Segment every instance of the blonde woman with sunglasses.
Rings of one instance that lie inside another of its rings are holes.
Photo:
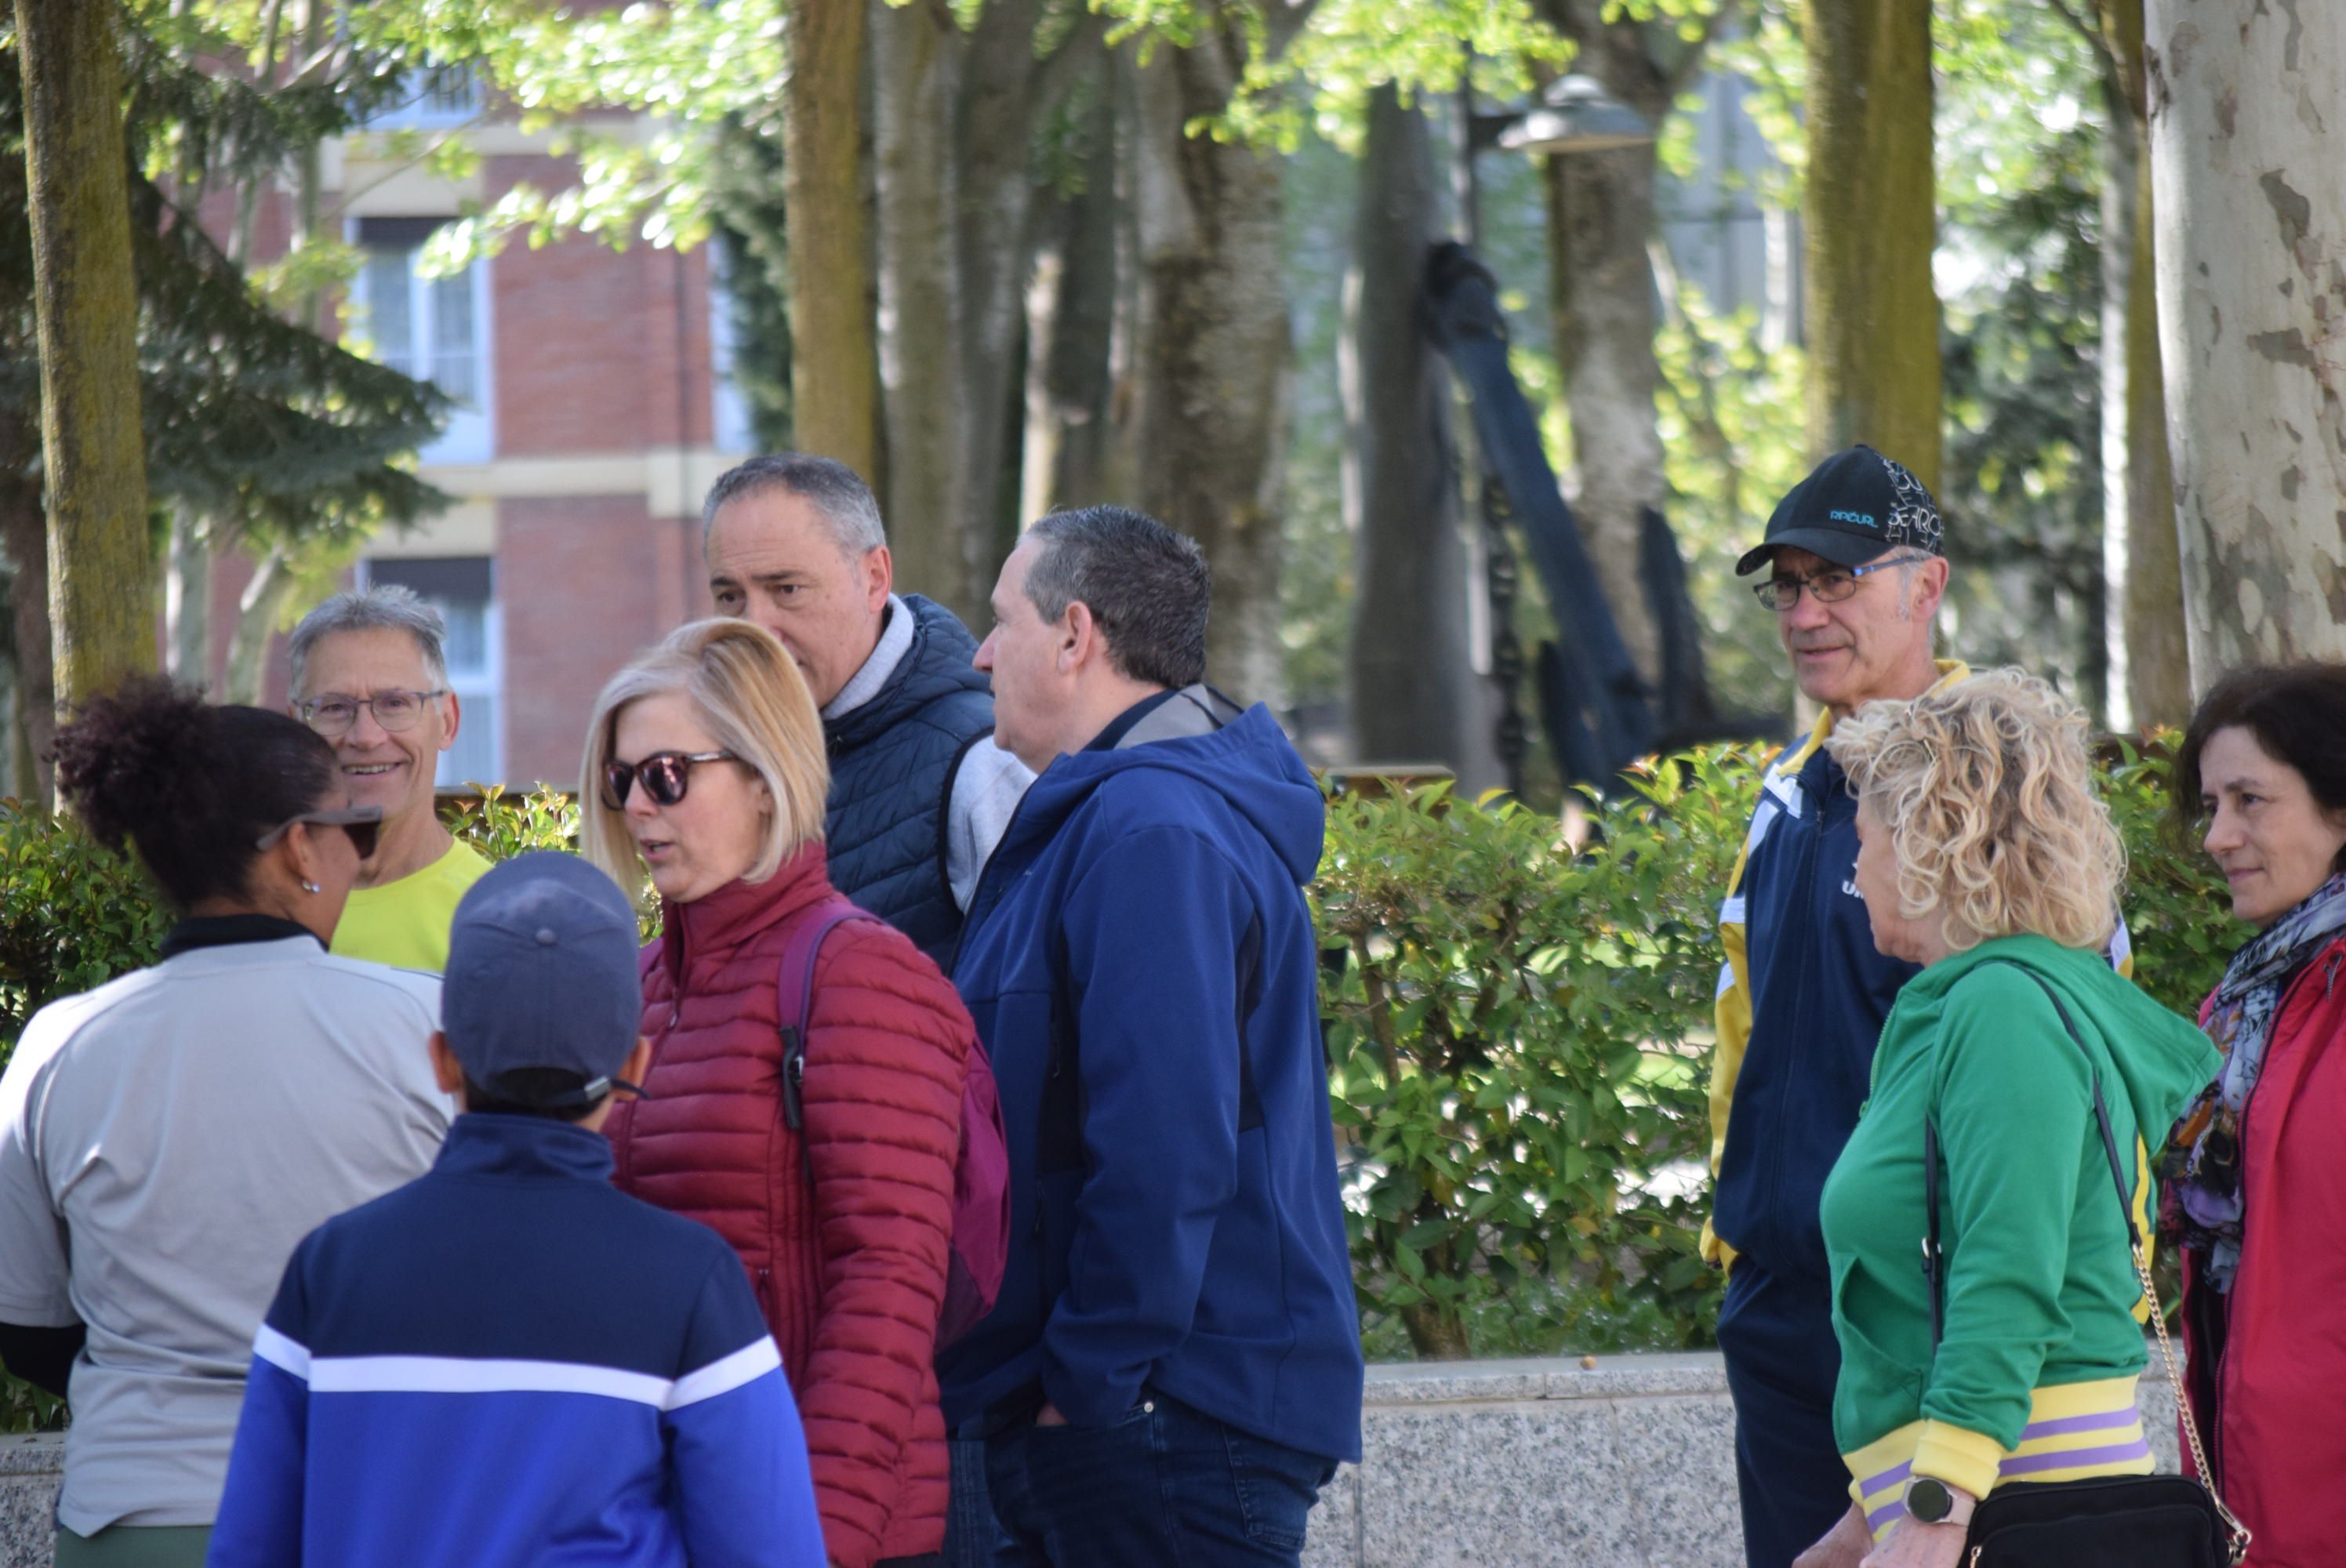
[[[437,1024],[439,981],[327,952],[381,818],[378,807],[352,805],[331,744],[286,714],[204,704],[198,694],[150,678],[92,703],[56,738],[58,790],[99,842],[131,849],[178,919],[155,964],[44,1007],[31,1018],[0,1083],[0,1357],[13,1372],[66,1398],[71,1410],[56,1553],[57,1563],[201,1564],[222,1489],[254,1339],[291,1248],[311,1228],[422,1174],[432,1165],[453,1111],[433,1079],[427,1043]]]
[[[607,1125],[623,1190],[715,1227],[740,1253],[781,1355],[805,1427],[828,1557],[843,1568],[928,1562],[943,1546],[948,1462],[932,1353],[945,1288],[963,1088],[974,1031],[953,988],[906,936],[846,903],[829,881],[822,834],[829,776],[821,724],[800,669],[774,635],[744,619],[709,619],[683,627],[619,673],[599,697],[586,747],[585,852],[626,887],[651,881],[663,933],[645,955],[643,1033],[654,1050],[642,1102],[621,1105]]]

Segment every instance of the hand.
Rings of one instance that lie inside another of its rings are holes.
[[[1068,1425],[1067,1419],[1053,1405],[1047,1402],[1037,1412],[1035,1424],[1038,1427],[1057,1427]]]
[[[1968,1526],[1950,1523],[1924,1524],[1911,1518],[1901,1520],[1880,1546],[1862,1559],[1862,1568],[1959,1568],[1967,1537]]]
[[[1827,1533],[1795,1560],[1792,1568],[1859,1568],[1872,1547],[1872,1536],[1862,1508],[1854,1504]]]

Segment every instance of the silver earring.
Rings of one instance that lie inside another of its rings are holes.
[[[321,887],[314,881],[303,880],[300,885],[308,892],[313,895],[321,892]]]

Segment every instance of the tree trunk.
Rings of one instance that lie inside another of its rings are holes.
[[[954,20],[941,0],[920,0],[900,6],[872,0],[880,311],[878,351],[889,465],[887,522],[898,585],[929,596],[964,614],[962,551],[956,530],[955,463],[960,417],[956,325],[961,311],[953,218],[956,200],[951,127],[963,46]]]
[[[963,551],[962,600],[974,614],[985,605],[996,575],[1018,532],[1011,419],[1023,388],[1024,300],[1031,258],[1034,188],[1029,158],[1037,118],[1045,108],[1034,44],[1042,8],[1037,0],[988,0],[972,33],[952,143],[959,158],[957,225],[961,274],[958,400],[962,402],[959,530]]]
[[[238,616],[228,651],[220,700],[230,703],[255,704],[260,702],[265,680],[264,660],[275,630],[299,580],[287,551],[280,545],[268,549],[240,596]]]
[[[1268,155],[1187,132],[1190,122],[1218,113],[1228,102],[1246,57],[1236,18],[1218,15],[1188,48],[1162,47],[1136,73],[1140,126],[1134,168],[1142,301],[1136,356],[1137,492],[1141,507],[1199,543],[1212,569],[1213,612],[1209,629],[1209,677],[1241,700],[1278,702],[1282,692],[1279,577],[1281,529],[1277,504],[1290,345],[1281,280],[1280,196],[1278,171]]]
[[[2193,683],[2202,692],[2223,672],[2249,663],[2346,657],[2346,361],[2338,334],[2346,312],[2346,10],[2332,5],[2226,8],[2220,16],[2184,0],[2147,0],[2146,64],[2154,186],[2159,320]]]
[[[46,805],[53,798],[53,769],[48,757],[56,720],[47,586],[48,568],[45,518],[38,488],[22,476],[24,469],[12,462],[0,478],[0,548],[10,564],[10,606],[16,664],[12,769],[15,787]]]
[[[1423,329],[1423,284],[1428,250],[1443,233],[1439,181],[1425,117],[1388,85],[1372,95],[1362,160],[1341,376],[1347,426],[1346,521],[1354,537],[1357,581],[1350,667],[1351,730],[1357,757],[1367,761],[1442,761],[1472,794],[1503,784],[1480,682],[1472,667],[1466,557],[1460,529],[1460,487],[1447,369]]]
[[[81,0],[15,0],[23,80],[42,393],[42,434],[48,515],[49,586],[56,697],[70,704],[104,692],[129,675],[156,668],[157,656],[138,362],[138,306],[133,272],[115,6]]]
[[[790,72],[785,99],[785,188],[791,220],[790,316],[793,347],[791,387],[795,438],[801,451],[834,458],[879,484],[881,443],[873,302],[876,292],[862,165],[861,103],[864,74],[866,0],[790,0],[787,24]]]
[[[1117,288],[1116,116],[1110,91],[1113,66],[1101,61],[1082,122],[1083,154],[1074,191],[1047,197],[1036,221],[1038,241],[1027,300],[1026,405],[1020,514],[1024,522],[1060,506],[1090,504],[1113,499],[1107,478],[1110,454],[1111,355]]]
[[[207,520],[190,505],[181,503],[173,504],[165,589],[165,621],[169,643],[166,651],[166,667],[177,679],[199,685],[209,683],[211,674],[210,586],[213,555]]]
[[[1656,353],[1656,283],[1649,254],[1655,233],[1657,148],[1650,144],[1614,150],[1553,155],[1544,158],[1549,231],[1551,299],[1559,366],[1566,395],[1576,480],[1576,514],[1621,636],[1649,690],[1657,687],[1662,674],[1659,634],[1639,569],[1646,510],[1666,512],[1667,484],[1655,402],[1662,377]],[[1674,92],[1648,52],[1645,26],[1627,17],[1606,21],[1598,0],[1569,0],[1561,21],[1580,49],[1575,68],[1596,76],[1611,94],[1657,124],[1670,111]]]
[[[2191,705],[2181,585],[2157,341],[2150,174],[2144,110],[2142,0],[2100,0],[2105,57],[2106,139],[2101,212],[2103,235],[2102,391],[2106,607],[2109,726],[2120,731],[2187,721]]]
[[[1806,239],[1807,426],[1815,455],[1863,442],[1904,464],[1935,492],[1939,483],[1942,443],[1940,314],[1930,268],[1935,234],[1930,7],[1914,0],[1812,0],[1803,29],[1808,66],[1808,157],[1803,210]]]

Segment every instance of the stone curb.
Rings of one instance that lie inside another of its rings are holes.
[[[1557,1563],[1600,1563],[1623,1568],[1741,1568],[1733,1461],[1732,1414],[1722,1362],[1715,1352],[1385,1365],[1370,1368],[1365,1395],[1363,1464],[1341,1468],[1312,1516],[1304,1568],[1547,1568]],[[64,1441],[47,1435],[0,1437],[0,1568],[51,1568],[51,1536]],[[2155,1351],[2141,1390],[2147,1426],[2162,1470],[2176,1469],[2173,1397]]]

